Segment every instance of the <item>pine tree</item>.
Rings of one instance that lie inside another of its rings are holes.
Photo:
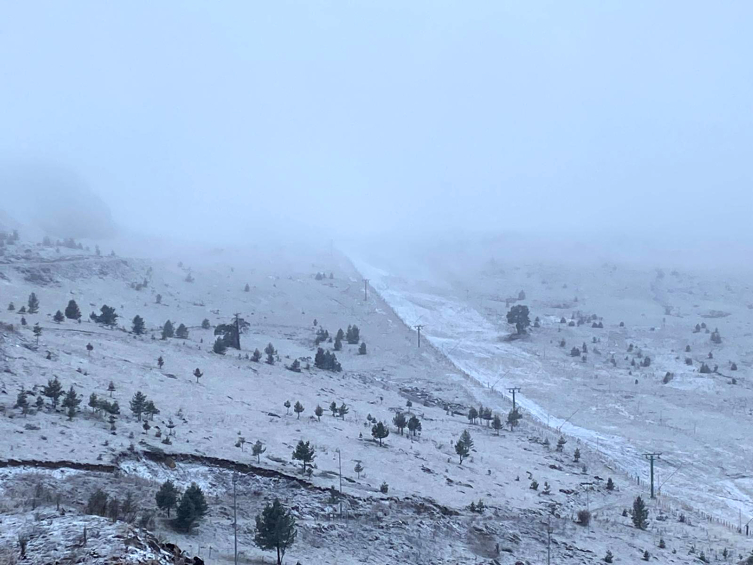
[[[259,349],[257,349],[259,348],[255,349],[252,355],[251,360],[254,362],[259,362],[261,358],[261,353]]]
[[[417,433],[421,431],[422,427],[421,423],[417,416],[412,415],[408,422],[407,426],[409,430],[415,438]]]
[[[475,422],[479,415],[477,410],[473,407],[472,406],[469,410],[467,417],[470,422],[473,423]]]
[[[201,325],[202,329],[210,329],[211,327],[211,325],[208,319],[205,318],[202,322]]]
[[[615,487],[614,483],[611,477],[609,477],[605,488],[609,491],[613,491]]]
[[[166,480],[161,486],[155,497],[157,506],[161,510],[166,510],[169,519],[170,514],[170,510],[176,506],[179,494],[174,484],[171,480]]]
[[[69,390],[66,394],[64,398],[62,403],[62,407],[67,409],[68,420],[72,420],[76,413],[79,405],[82,399],[77,394],[72,385]]]
[[[29,404],[27,396],[27,392],[22,389],[18,392],[16,403],[16,407],[21,408],[22,412],[24,415],[28,414]]]
[[[158,366],[160,369],[162,368],[164,364],[164,360],[162,356],[159,356],[157,362]]]
[[[380,446],[382,446],[382,440],[389,436],[389,429],[380,421],[372,427],[372,436],[378,440]]]
[[[510,427],[511,431],[513,431],[515,426],[517,426],[521,417],[520,412],[516,409],[509,411],[507,418],[507,422]]]
[[[574,462],[579,462],[580,456],[581,455],[579,449],[580,448],[576,448],[573,455]]]
[[[162,339],[165,340],[174,337],[174,328],[172,322],[168,319],[163,326],[162,333]]]
[[[10,302],[8,306],[8,311],[15,311],[15,306],[13,302]]]
[[[633,506],[633,513],[632,520],[635,527],[642,530],[646,529],[648,516],[648,510],[645,504],[639,495],[634,501]]]
[[[36,344],[38,345],[39,343],[39,339],[42,334],[42,328],[40,327],[38,323],[36,323],[33,328],[33,333],[36,338]]]
[[[273,345],[270,342],[265,348],[264,352],[265,352],[267,356],[266,361],[267,364],[274,365],[275,360],[274,356],[276,352]]]
[[[364,469],[360,461],[358,462],[357,462],[354,468],[354,470],[357,474],[358,479],[360,479],[360,475],[363,471]]]
[[[349,414],[349,407],[344,403],[342,403],[338,409],[338,413],[340,417],[344,420],[348,412]]]
[[[362,342],[359,347],[358,352],[359,355],[366,355],[367,353],[366,346],[365,342]]]
[[[407,419],[404,413],[398,412],[393,419],[394,425],[398,428],[400,435],[403,435],[403,431],[407,424]]]
[[[196,368],[193,373],[193,375],[196,379],[198,385],[199,381],[199,380],[203,375],[199,368]]]
[[[556,451],[561,452],[562,452],[564,447],[567,442],[564,438],[563,436],[560,436],[557,443]]]
[[[330,404],[329,408],[332,413],[333,417],[336,417],[337,415],[338,408],[336,402],[334,401]]]
[[[256,518],[256,531],[254,539],[254,543],[263,550],[275,550],[277,554],[277,564],[281,565],[287,549],[295,542],[296,534],[296,522],[290,511],[285,509],[276,497],[271,505],[267,504],[261,513]]]
[[[456,442],[455,447],[456,452],[459,456],[460,460],[460,464],[462,464],[463,459],[468,457],[473,446],[473,441],[471,436],[468,430],[464,430],[459,440]]]
[[[247,283],[244,288],[244,292],[250,292],[250,287],[248,283]]]
[[[37,313],[39,308],[39,301],[35,293],[33,292],[29,295],[28,302],[28,313],[33,314]]]
[[[50,398],[53,410],[56,410],[59,399],[63,394],[63,389],[57,377],[55,377],[48,381],[47,385],[43,387],[43,392],[44,396]]]
[[[94,348],[91,343],[88,343],[86,347],[87,351],[90,356],[91,352]]]
[[[82,316],[78,305],[75,300],[70,300],[65,310],[65,317],[69,319],[76,320],[80,320]]]
[[[147,398],[141,391],[137,391],[130,402],[130,409],[132,413],[136,416],[138,421],[141,421],[141,417],[144,411],[146,404]]]
[[[319,405],[317,405],[315,409],[315,414],[317,417],[318,421],[320,421],[322,416],[324,412],[323,408]]]
[[[336,337],[334,342],[334,346],[333,347],[334,351],[341,351],[342,349],[342,343],[341,338],[337,337]]]
[[[227,347],[224,341],[220,336],[215,341],[213,347],[213,352],[220,355],[224,355],[226,353]]]
[[[258,439],[252,447],[252,454],[257,457],[257,464],[260,464],[260,457],[266,450],[261,441],[259,440]]]
[[[608,549],[605,555],[604,560],[607,563],[612,563],[613,561],[613,555],[611,551],[609,550]]]
[[[345,336],[348,343],[352,345],[357,344],[360,340],[360,332],[359,328],[355,325],[349,326]]]
[[[144,407],[144,413],[149,419],[153,419],[155,415],[159,414],[160,410],[157,408],[152,400],[147,400]]]
[[[65,318],[63,314],[60,310],[57,310],[53,318],[53,320],[57,323],[62,323],[65,319]]]
[[[175,524],[177,528],[186,532],[189,532],[191,527],[196,520],[196,510],[190,497],[189,497],[184,494],[181,498],[176,511],[176,515]]]
[[[299,441],[293,453],[293,459],[301,461],[303,466],[303,471],[305,474],[307,464],[311,463],[315,457],[315,451],[308,441],[299,440]]]
[[[301,418],[300,417],[300,414],[305,410],[304,406],[298,401],[297,400],[294,406],[294,411],[295,411],[297,415],[297,419]]]
[[[187,327],[182,323],[178,326],[178,327],[175,333],[175,336],[180,339],[187,339],[189,335],[189,331]]]
[[[291,406],[291,402],[288,400],[287,399],[284,403],[284,407],[286,408],[286,415],[289,415],[289,410]]]
[[[528,307],[523,305],[516,305],[511,308],[506,317],[508,322],[516,327],[516,334],[521,335],[526,333],[526,328],[530,326],[529,311]]]
[[[499,432],[502,427],[502,422],[499,416],[500,415],[495,414],[492,423],[492,427],[495,431],[497,436],[498,434],[499,436]]]
[[[100,315],[92,314],[91,318],[97,323],[107,326],[112,327],[116,325],[119,316],[116,312],[114,308],[107,305],[103,305],[100,310],[101,314]]]
[[[134,334],[139,335],[143,335],[145,331],[145,325],[144,321],[142,317],[137,315],[133,318],[132,325],[132,330]]]
[[[112,398],[112,394],[116,389],[113,381],[110,381],[109,385],[108,386],[108,392],[110,393],[110,397]]]

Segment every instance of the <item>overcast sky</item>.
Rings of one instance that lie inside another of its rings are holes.
[[[750,1],[705,2],[562,2],[343,1],[339,2],[35,1],[0,1],[0,154],[5,170],[22,163],[64,172],[102,197],[118,222],[132,229],[161,233],[202,230],[223,235],[257,226],[303,226],[331,236],[397,230],[479,229],[632,231],[647,234],[712,232],[750,237],[753,196],[753,5]],[[0,204],[8,207],[7,183]]]

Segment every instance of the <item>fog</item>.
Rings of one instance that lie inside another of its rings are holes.
[[[752,232],[753,76],[750,2],[571,3],[567,2],[100,2],[7,2],[0,4],[0,207],[8,214],[34,218],[55,235],[106,237],[112,224],[123,234],[166,236],[217,243],[283,233],[328,239],[428,237],[434,234],[515,232],[521,237],[573,237],[602,242],[635,235],[647,253],[671,240],[671,249],[713,241],[711,248],[750,242]]]

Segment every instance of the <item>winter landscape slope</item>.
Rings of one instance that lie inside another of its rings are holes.
[[[546,359],[561,354],[555,343],[539,351],[533,344],[559,337],[558,326],[537,302],[528,302],[543,326],[527,342],[501,343],[498,322],[485,310],[448,298],[454,281],[407,296],[419,307],[434,347],[417,349],[410,314],[403,309],[405,287],[393,297],[375,269],[368,274],[379,293],[365,296],[361,275],[345,257],[307,245],[175,256],[168,261],[95,255],[92,251],[45,247],[24,237],[6,246],[0,260],[0,364],[0,505],[5,555],[17,557],[17,535],[29,536],[27,554],[76,561],[92,548],[79,544],[51,544],[59,532],[96,518],[84,515],[87,498],[99,487],[118,498],[136,492],[139,507],[132,521],[212,564],[233,562],[232,477],[237,472],[238,548],[244,562],[261,563],[266,554],[253,545],[254,516],[275,496],[294,510],[300,533],[285,562],[318,563],[546,563],[548,528],[552,563],[597,563],[610,549],[617,562],[637,562],[646,550],[667,563],[696,562],[699,552],[721,558],[724,548],[734,560],[751,552],[748,539],[692,510],[693,503],[704,500],[681,489],[650,503],[650,529],[638,531],[623,512],[646,487],[637,485],[612,445],[596,445],[568,424],[563,450],[555,449],[561,435],[536,406],[564,419],[564,407],[546,405],[535,392],[546,389],[566,406],[581,362],[563,358],[554,372]],[[196,481],[208,495],[209,513],[190,534],[175,531],[153,501],[160,483],[169,478],[183,488]],[[470,407],[488,406],[505,420],[511,405],[492,376],[499,372],[501,355],[523,389],[524,415],[521,426],[496,432],[485,422],[470,423],[466,416]],[[337,354],[342,373],[314,368],[315,338],[321,327],[331,334],[356,324],[367,352],[360,356],[358,344],[345,344]],[[623,432],[628,420],[646,418],[645,400],[642,413],[627,399],[618,407],[626,421],[604,418],[602,430],[571,417],[572,425],[623,441],[626,448],[643,449]],[[42,386],[55,377],[83,397],[79,412],[70,419],[45,398],[36,409]],[[249,323],[239,350],[213,353],[214,327],[231,321],[236,313]],[[160,409],[146,427],[127,407],[138,390]],[[313,473],[305,475],[291,455],[299,439],[312,442],[316,451]],[[114,424],[86,405],[91,393],[120,403],[121,411]],[[420,418],[420,434],[400,434],[392,422],[398,411]],[[114,307],[120,319],[111,329],[88,318],[105,304]],[[453,445],[467,429],[475,442],[470,457],[460,464]],[[81,308],[83,321],[52,319],[73,298]],[[160,338],[165,321],[188,326],[187,338]],[[391,430],[382,447],[371,437],[372,421],[382,421]],[[655,357],[647,329],[628,338]],[[249,358],[271,343],[276,351],[272,365]],[[41,302],[38,314],[18,313],[33,291]],[[563,329],[569,343],[587,339],[585,327]],[[146,321],[146,335],[133,335],[130,321],[138,314]],[[594,516],[589,526],[575,524],[576,512],[588,508]],[[745,357],[739,355],[740,375],[734,390],[744,390]],[[679,372],[670,383],[678,394],[688,394]],[[343,418],[328,412],[331,402],[350,408]],[[19,391],[28,392],[29,412],[16,405]],[[249,447],[259,439],[267,450],[257,459]],[[111,535],[111,525],[91,525],[103,539]],[[304,405],[300,416],[285,407],[286,400]],[[619,388],[627,395],[626,369],[621,368]],[[480,288],[468,291],[468,298],[487,296]],[[625,325],[634,332],[638,319],[625,317]],[[605,396],[604,385],[590,383],[598,395]],[[286,369],[299,359],[301,373]],[[330,491],[339,488],[342,473],[342,500]],[[610,492],[605,485],[610,477],[618,487]],[[318,404],[325,410],[320,419],[313,414]],[[741,478],[730,483],[744,491]]]

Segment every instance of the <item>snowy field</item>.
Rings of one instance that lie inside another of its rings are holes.
[[[749,346],[753,317],[753,296],[747,279],[726,273],[666,271],[611,265],[568,266],[552,263],[518,265],[492,261],[461,270],[462,257],[449,254],[427,254],[400,262],[383,254],[375,256],[350,252],[355,267],[408,326],[423,325],[422,335],[459,369],[483,385],[509,398],[508,387],[522,387],[516,399],[530,417],[587,445],[608,462],[644,484],[648,479],[648,464],[643,453],[662,452],[656,468],[656,484],[661,486],[661,492],[734,524],[750,520],[753,507],[753,453],[748,436],[753,417],[753,393],[749,377],[753,356]],[[539,316],[541,328],[533,328],[526,339],[509,341],[503,338],[515,329],[505,323],[506,297],[513,304],[523,289],[532,319]],[[575,328],[559,322],[564,315],[568,322],[578,314],[598,316],[604,329],[591,328],[591,321]],[[706,331],[693,332],[696,323],[720,329],[722,344],[712,343]],[[570,356],[572,346],[593,348],[585,361]],[[718,373],[699,374],[701,363],[718,366]],[[637,352],[652,359],[648,367],[641,366]],[[662,382],[669,371],[672,380]],[[738,371],[729,370],[734,361]]]
[[[622,432],[635,416],[635,400],[623,399],[634,378],[599,364],[600,380],[589,385],[604,396],[608,375],[614,373],[613,415],[598,428],[582,417],[570,396],[561,394],[583,370],[554,344],[541,346],[559,335],[556,317],[532,303],[533,314],[541,316],[542,328],[527,341],[505,343],[498,338],[507,331],[480,303],[491,303],[479,289],[458,292],[457,279],[429,285],[407,277],[401,282],[374,268],[369,275],[381,295],[371,292],[365,301],[361,277],[349,261],[324,249],[281,246],[247,253],[208,251],[158,260],[97,256],[85,251],[60,251],[24,242],[0,261],[0,295],[3,303],[14,302],[16,310],[0,309],[0,322],[14,326],[0,331],[0,446],[4,460],[27,461],[28,465],[0,470],[0,494],[7,516],[28,515],[29,493],[42,472],[29,467],[39,462],[61,466],[43,481],[61,485],[69,514],[79,513],[96,484],[111,489],[140,488],[145,509],[154,510],[153,494],[166,477],[185,487],[189,481],[199,481],[212,501],[210,514],[190,536],[175,533],[159,514],[154,531],[189,551],[222,548],[211,559],[229,564],[230,484],[228,470],[194,462],[169,466],[146,461],[139,454],[159,448],[174,456],[206,457],[253,466],[278,478],[248,471],[243,496],[243,552],[255,563],[263,554],[251,544],[253,517],[270,497],[281,495],[301,519],[301,543],[290,551],[290,561],[345,563],[457,563],[466,559],[540,562],[546,552],[546,521],[553,520],[554,554],[561,563],[597,562],[608,549],[628,561],[666,539],[668,563],[684,563],[691,549],[703,547],[710,556],[732,547],[739,556],[749,551],[749,541],[691,511],[681,501],[664,497],[651,503],[651,530],[637,532],[623,512],[645,488],[630,477],[640,471],[639,444]],[[331,333],[357,323],[368,354],[359,356],[356,345],[345,344],[336,353],[344,369],[339,374],[312,367],[317,329],[324,327]],[[507,381],[523,387],[524,422],[514,433],[467,421],[467,409],[484,404],[505,417],[510,406],[503,393]],[[33,408],[42,386],[55,375],[84,398],[73,421],[48,406]],[[239,352],[212,354],[213,328],[237,312],[250,323]],[[140,390],[160,408],[147,430],[127,408],[135,392]],[[86,406],[90,393],[120,402],[114,434],[105,418]],[[310,441],[317,451],[312,476],[306,477],[290,455],[300,439]],[[398,411],[420,418],[423,430],[414,437],[399,433],[392,422]],[[334,520],[329,488],[338,488],[341,461],[347,521]],[[104,304],[114,305],[120,316],[117,327],[110,330],[87,319]],[[677,395],[698,394],[693,374],[677,375],[665,389]],[[78,302],[85,319],[56,323],[51,317],[72,298]],[[160,330],[166,319],[188,326],[187,339],[160,339]],[[468,429],[475,443],[470,456],[460,465],[453,444]],[[19,310],[33,290],[40,299],[40,313],[26,315],[28,326],[20,326]],[[272,342],[277,352],[274,364],[256,363],[245,357]],[[384,422],[391,431],[381,448],[370,436],[373,419]],[[405,324],[422,323],[434,348],[416,348],[416,335]],[[14,403],[20,389],[28,391],[32,408],[26,416]],[[132,335],[129,322],[137,313],[146,320],[146,335]],[[587,507],[595,517],[588,528],[574,524],[575,513]],[[105,466],[115,472],[69,471],[75,463]],[[332,401],[349,406],[345,418],[334,417],[328,409]],[[567,328],[567,341],[588,339],[585,328]],[[728,388],[744,392],[746,360],[741,354],[738,385]],[[716,376],[703,375],[704,391],[721,389]],[[561,451],[556,450],[561,419],[569,440]],[[257,462],[250,449],[257,439],[267,448]],[[298,401],[306,408],[299,418],[283,404]],[[481,499],[487,509],[481,515],[468,509]],[[285,369],[297,358],[304,368],[300,373]],[[43,330],[38,345],[31,329],[37,322]],[[664,488],[680,488],[679,471]],[[638,335],[628,337],[656,355]],[[616,481],[616,491],[605,489],[607,477]],[[320,421],[313,413],[318,403],[325,409]],[[198,384],[192,373],[197,367],[204,373]],[[671,425],[680,425],[668,411],[664,417]],[[365,469],[359,476],[353,468],[359,461]],[[742,476],[733,485],[746,492]],[[170,444],[162,443],[173,422]],[[545,391],[559,402],[547,405]]]

